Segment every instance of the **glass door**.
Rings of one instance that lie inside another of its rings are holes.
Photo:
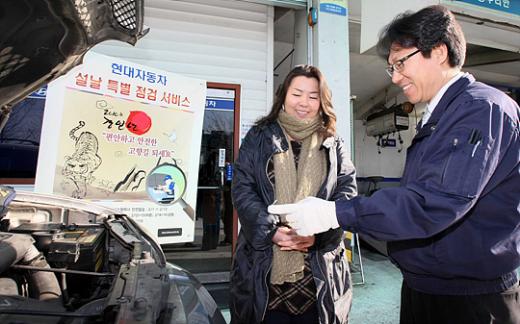
[[[220,273],[227,278],[226,272],[230,271],[231,265],[233,244],[236,239],[237,227],[237,219],[233,209],[231,197],[231,184],[233,173],[233,163],[238,147],[240,89],[239,85],[208,83],[208,87],[204,117],[201,145],[196,214],[195,235],[194,242],[167,248],[166,253],[168,259],[196,274],[210,275],[199,279],[207,283],[222,280],[222,278],[214,278],[210,274]]]
[[[197,212],[197,216],[202,219],[202,237],[201,250],[213,250],[219,246],[231,246],[233,239],[233,210],[230,192],[231,183],[232,163],[234,159],[234,124],[235,90],[231,89],[221,89],[208,87],[204,119],[200,161]]]

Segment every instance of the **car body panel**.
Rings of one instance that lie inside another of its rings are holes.
[[[71,323],[95,323],[99,321],[117,323],[226,323],[210,294],[195,277],[185,270],[166,261],[164,254],[154,239],[146,234],[140,225],[114,210],[88,202],[65,197],[24,192],[18,192],[15,198],[8,204],[1,224],[2,230],[0,234],[7,234],[40,236],[46,227],[53,240],[59,241],[63,235],[71,235],[85,228],[99,228],[106,232],[106,240],[103,244],[103,266],[96,271],[99,275],[105,275],[110,278],[86,280],[85,284],[105,286],[105,290],[100,292],[90,288],[94,295],[78,298],[77,306],[66,305],[60,305],[58,301],[49,302],[36,300],[24,294],[14,295],[0,295],[0,322],[34,323],[35,318],[44,320],[49,323],[57,323],[66,318],[75,318]],[[70,289],[73,296],[82,284],[83,277],[68,274],[67,285]],[[10,270],[0,274],[0,278],[13,278],[13,273],[22,274],[24,269],[18,269],[18,265],[12,265]],[[50,268],[63,269],[75,269],[74,264],[67,264],[49,261]],[[35,244],[49,260],[57,260],[50,257],[52,248],[48,249],[36,242]],[[19,228],[30,229],[32,225],[36,230],[20,232]],[[95,275],[94,270],[85,275],[89,278]],[[85,247],[81,246],[79,254],[83,253]],[[0,291],[2,291],[2,283],[0,279]]]

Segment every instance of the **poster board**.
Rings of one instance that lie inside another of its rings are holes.
[[[49,84],[42,130],[42,138],[38,163],[35,186],[37,192],[58,194],[80,199],[84,199],[116,209],[130,216],[143,225],[158,238],[159,243],[192,242],[194,237],[196,198],[200,148],[206,91],[206,81],[186,77],[99,54],[89,53],[83,64]]]

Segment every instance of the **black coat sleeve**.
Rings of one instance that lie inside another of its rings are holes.
[[[261,141],[261,131],[259,127],[253,127],[248,133],[244,139],[240,148],[238,158],[235,164],[235,168],[232,186],[232,193],[233,203],[238,213],[242,233],[254,249],[261,250],[271,248],[273,244],[271,240],[276,228],[278,217],[267,212],[268,205],[261,197],[259,184],[261,179],[257,179],[264,167],[261,164],[259,154],[259,141]]]
[[[337,148],[336,148],[338,168],[337,183],[336,187],[330,200],[351,199],[357,195],[356,171],[354,166],[348,155],[343,139],[337,139]]]

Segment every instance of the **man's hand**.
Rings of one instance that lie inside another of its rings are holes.
[[[330,201],[323,200],[315,197],[308,197],[294,204],[270,205],[268,208],[268,212],[272,214],[285,215],[285,218],[291,227],[300,235],[307,236],[327,231],[331,228],[338,228],[339,226],[336,216],[335,207],[335,203]]]

